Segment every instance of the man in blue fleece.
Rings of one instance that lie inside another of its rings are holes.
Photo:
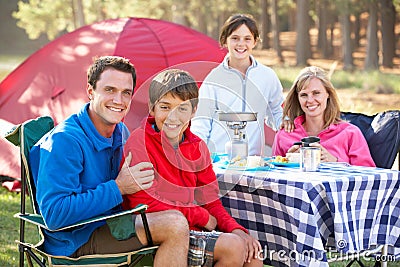
[[[47,226],[51,229],[57,229],[99,215],[111,214],[119,210],[122,202],[122,195],[135,193],[140,190],[149,188],[153,184],[154,174],[151,162],[145,162],[129,167],[131,156],[126,157],[125,164],[120,168],[123,146],[129,135],[128,129],[121,121],[129,110],[136,81],[135,67],[125,58],[114,56],[105,56],[96,59],[88,71],[87,93],[89,100],[78,113],[72,115],[58,125],[35,145],[30,152],[30,164],[37,191],[36,195],[40,211]],[[144,246],[147,242],[140,216],[134,216],[136,235],[126,240],[120,241],[113,237],[107,224],[103,221],[93,223],[70,230],[55,232],[45,231],[46,236],[44,246],[45,251],[54,255],[77,257],[88,254],[99,254],[125,252],[135,250]],[[184,216],[175,210],[147,214],[154,243],[160,245],[155,258],[154,266],[186,266],[189,240],[188,224]]]

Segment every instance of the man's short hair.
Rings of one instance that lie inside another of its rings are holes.
[[[104,70],[108,68],[112,68],[122,72],[131,73],[133,81],[133,86],[132,91],[136,85],[136,72],[134,66],[128,59],[118,56],[100,56],[102,57],[95,58],[93,63],[88,70],[87,75],[88,79],[88,83],[96,90],[96,84]]]

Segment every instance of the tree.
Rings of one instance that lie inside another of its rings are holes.
[[[369,14],[367,32],[367,42],[366,57],[365,62],[364,69],[369,70],[374,70],[379,69],[379,58],[378,54],[379,50],[378,35],[377,37],[378,27],[377,20],[378,22],[378,6],[376,0],[372,0],[369,4]]]
[[[317,8],[318,8],[317,13],[318,11],[318,47],[321,52],[323,58],[327,59],[330,55],[332,50],[328,41],[327,31],[328,27],[329,11],[329,4],[328,0],[319,0]]]
[[[343,13],[340,17],[341,26],[342,34],[342,49],[344,69],[346,70],[350,70],[354,68],[352,51],[353,52],[352,46],[351,35],[351,25],[350,18],[349,14]]]
[[[237,0],[237,5],[239,12],[246,13],[250,12],[249,11],[249,4],[247,0]]]
[[[270,43],[268,32],[269,34],[270,26],[269,28],[270,22],[269,24],[270,18],[268,10],[269,10],[268,0],[261,0],[261,33],[262,45],[262,49],[269,49],[270,47],[269,41]]]
[[[176,23],[189,27],[189,22],[185,14],[186,5],[185,2],[181,1],[177,1],[171,6],[172,14],[172,22]]]
[[[275,50],[280,62],[284,62],[284,60],[281,49],[280,44],[280,30],[278,14],[278,1],[276,0],[272,0],[272,14],[271,19],[272,19],[273,39],[273,47]]]
[[[30,39],[37,39],[42,33],[46,33],[50,40],[54,39],[61,32],[65,30],[70,31],[75,29],[75,22],[73,19],[73,9],[71,1],[66,2],[62,0],[32,0],[27,3],[20,1],[18,3],[19,12],[14,12],[13,16],[18,19],[17,25],[22,28],[24,28]]]
[[[380,0],[381,25],[382,41],[382,64],[384,67],[393,68],[393,58],[395,57],[395,53],[396,47],[395,48],[396,40],[395,32],[396,12],[395,7],[392,0]]]
[[[360,47],[360,43],[361,37],[360,33],[361,27],[361,21],[360,17],[361,13],[360,12],[356,12],[358,13],[354,14],[355,19],[354,24],[354,31],[353,29],[354,35],[353,42],[354,46],[353,46],[355,49]]]
[[[336,4],[340,6],[339,13],[339,17],[341,33],[341,37],[342,43],[341,45],[342,51],[343,69],[347,70],[351,70],[354,68],[352,51],[353,52],[352,46],[351,33],[351,28],[350,13],[351,15],[350,3],[346,0],[338,0]]]
[[[297,0],[296,24],[296,66],[304,66],[307,64],[307,60],[311,57],[311,46],[309,32],[309,27],[310,29],[309,23],[310,19],[308,14],[309,10],[309,0]]]
[[[82,0],[71,0],[73,15],[74,27],[77,28],[84,26],[86,24],[85,19],[85,15],[83,9],[83,5]]]

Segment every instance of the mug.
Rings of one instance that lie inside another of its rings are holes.
[[[321,149],[318,147],[311,147],[307,146],[309,147],[301,147],[300,150],[300,170],[305,172],[312,171],[317,171],[319,168],[320,161],[321,155]]]

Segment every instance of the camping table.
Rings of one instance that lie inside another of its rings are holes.
[[[220,187],[222,203],[231,215],[255,237],[259,239],[264,249],[265,255],[264,263],[276,266],[327,266],[327,255],[332,255],[326,249],[326,240],[333,233],[336,241],[336,247],[333,252],[338,251],[342,256],[349,252],[359,252],[366,249],[371,249],[380,245],[387,245],[389,254],[399,259],[400,251],[400,180],[398,171],[366,167],[348,166],[333,164],[326,164],[317,172],[300,172],[298,168],[290,168],[278,167],[263,171],[245,171],[220,169],[215,163],[214,167]]]

